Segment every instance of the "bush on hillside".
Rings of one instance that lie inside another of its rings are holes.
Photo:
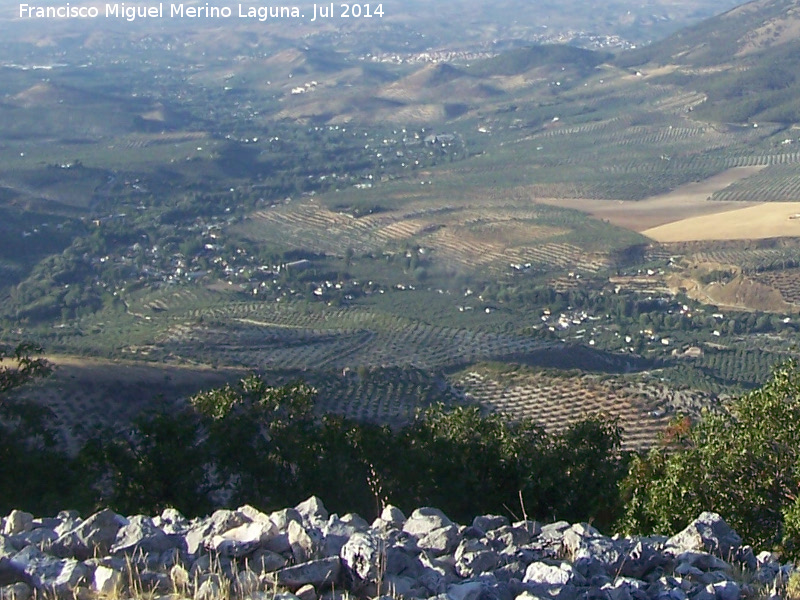
[[[778,548],[796,555],[800,542],[800,391],[800,373],[796,361],[789,361],[776,368],[770,381],[761,388],[735,400],[721,413],[708,414],[694,425],[687,420],[676,422],[663,442],[664,447],[654,449],[646,456],[634,458],[621,488],[626,509],[620,527],[627,531],[664,533],[681,529],[701,511],[708,510],[720,513],[730,525],[754,546]]]
[[[498,414],[484,415],[476,405],[448,409],[438,405],[420,413],[415,421],[400,429],[354,422],[333,415],[320,418],[313,413],[315,391],[303,383],[272,387],[256,376],[193,396],[185,406],[144,415],[122,429],[96,431],[74,458],[60,451],[55,434],[50,431],[40,406],[9,400],[8,392],[49,371],[46,362],[30,357],[39,349],[21,346],[13,357],[14,365],[0,369],[0,434],[0,513],[20,508],[48,515],[69,506],[86,514],[106,505],[122,513],[155,513],[172,506],[189,515],[206,514],[218,507],[250,503],[265,510],[293,505],[313,494],[320,495],[330,509],[373,517],[389,502],[408,510],[424,505],[435,505],[459,521],[467,522],[478,514],[494,513],[545,520],[595,520],[600,527],[609,525],[620,513],[618,483],[627,471],[627,458],[621,451],[621,432],[617,424],[594,418],[572,426],[557,434],[548,434],[531,420],[511,421]]]
[[[449,411],[439,405],[421,413],[414,422],[398,430],[329,416],[319,419],[313,413],[313,390],[302,383],[273,388],[254,375],[234,385],[200,393],[191,399],[187,410],[173,414],[164,413],[138,420],[124,435],[104,433],[92,438],[80,455],[92,497],[83,500],[94,507],[109,506],[121,512],[155,512],[170,505],[187,514],[202,514],[217,506],[251,504],[267,509],[292,505],[315,493],[333,510],[375,517],[386,502],[409,510],[422,505],[435,505],[457,520],[466,521],[486,512],[521,515],[520,498],[530,518],[585,520],[598,517],[607,525],[618,515],[617,485],[627,468],[620,450],[621,434],[616,425],[595,419],[573,426],[560,435],[549,435],[531,421],[512,422],[499,415],[483,415],[478,407],[459,407]]]
[[[74,474],[71,461],[59,450],[57,433],[48,426],[49,411],[43,406],[23,401],[14,397],[11,392],[24,385],[51,372],[52,366],[40,355],[43,349],[31,344],[21,344],[11,351],[0,349],[0,513],[6,513],[15,507],[23,505],[38,513],[58,512],[63,506],[62,490],[72,488],[74,484]]]

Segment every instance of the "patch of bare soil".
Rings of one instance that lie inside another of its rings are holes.
[[[753,205],[735,210],[691,217],[641,231],[645,235],[659,242],[678,242],[702,240],[762,239],[780,237],[800,237],[800,202],[782,203],[772,202]]]
[[[683,185],[668,193],[637,201],[551,198],[532,198],[535,202],[579,210],[585,212],[598,219],[605,220],[615,225],[643,233],[647,230],[669,223],[703,215],[714,214],[739,209],[753,205],[753,203],[713,201],[708,200],[713,193],[723,189],[736,182],[760,171],[763,167],[735,167],[702,181]]]
[[[715,282],[705,285],[694,279],[679,275],[672,275],[667,281],[669,286],[674,292],[683,291],[691,298],[704,303],[709,303],[717,306],[745,310],[755,310],[779,312],[793,312],[797,309],[786,302],[779,291],[773,287],[758,282],[740,275],[726,283]]]

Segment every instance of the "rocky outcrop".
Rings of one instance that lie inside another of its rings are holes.
[[[67,510],[52,518],[40,518],[15,510],[0,522],[0,598],[26,600],[37,594],[66,598],[167,596],[197,600],[246,597],[255,600],[342,600],[343,596],[449,600],[734,600],[760,594],[777,596],[795,567],[780,564],[772,553],[755,554],[718,514],[705,513],[673,537],[607,538],[589,524],[515,522],[501,516],[478,516],[467,526],[452,522],[441,510],[419,507],[407,518],[395,507],[388,506],[371,525],[356,515],[329,515],[319,498],[311,498],[296,507],[266,514],[250,506],[218,511],[205,518],[189,520],[170,508],[157,517],[138,515],[125,517],[106,509],[84,519]]]

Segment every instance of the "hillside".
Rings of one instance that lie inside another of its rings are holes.
[[[673,64],[697,67],[710,67],[719,66],[727,61],[735,62],[743,57],[755,55],[765,50],[794,44],[800,23],[800,9],[793,0],[755,0],[677,32],[669,37],[645,47],[623,54],[619,59],[619,65],[632,66],[654,63],[662,65]]]
[[[492,58],[481,61],[469,67],[467,71],[474,76],[508,76],[519,75],[536,68],[545,67],[560,67],[569,66],[581,71],[587,72],[611,57],[609,53],[587,50],[563,44],[545,44],[508,51]]]
[[[726,122],[768,121],[787,123],[800,121],[799,82],[796,76],[800,46],[800,6],[790,0],[756,0],[680,31],[665,39],[643,48],[621,54],[615,61],[618,66],[647,74],[658,73],[658,82],[675,84],[707,94],[707,101],[696,109],[698,116]]]
[[[420,408],[472,399],[486,409],[533,417],[552,432],[605,408],[629,425],[624,448],[650,447],[669,412],[653,400],[679,393],[701,400],[756,386],[767,378],[771,366],[791,356],[800,324],[800,245],[774,242],[797,235],[800,192],[798,135],[764,118],[795,122],[793,6],[773,1],[752,3],[637,52],[613,57],[614,36],[598,37],[585,49],[567,45],[559,32],[526,24],[535,37],[465,30],[454,20],[449,45],[440,46],[406,21],[376,21],[370,35],[354,30],[341,37],[319,30],[305,38],[270,40],[232,27],[228,43],[218,26],[189,35],[209,56],[176,46],[172,34],[128,40],[112,52],[90,43],[63,63],[55,51],[30,54],[23,44],[2,71],[7,92],[0,103],[0,274],[0,341],[12,345],[29,338],[60,355],[161,363],[213,373],[215,368],[252,369],[276,379],[296,372],[320,390],[322,412],[399,427]],[[86,406],[103,418],[129,415],[108,408],[140,392],[145,376],[116,377],[85,392],[78,374],[65,382],[57,376],[44,396],[65,420],[83,418]],[[522,373],[483,374],[496,361]],[[229,43],[236,50],[211,60],[211,51]],[[581,369],[566,378],[541,373],[545,370]],[[180,385],[163,389],[167,400],[178,399]]]

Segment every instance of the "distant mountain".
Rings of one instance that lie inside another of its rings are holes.
[[[383,88],[378,94],[380,98],[406,102],[426,102],[443,103],[455,98],[470,99],[474,100],[488,97],[501,93],[489,87],[480,79],[471,76],[463,70],[444,63],[438,64],[426,65],[407,76],[400,79]]]
[[[756,0],[681,31],[661,41],[641,49],[621,54],[616,60],[617,66],[658,76],[668,83],[675,83],[706,93],[708,100],[697,109],[702,116],[717,120],[733,122],[766,121],[800,123],[800,20],[800,5],[794,0]]]
[[[536,68],[543,67],[562,67],[566,65],[583,70],[589,70],[610,59],[611,55],[607,53],[587,50],[563,44],[543,44],[509,51],[489,59],[481,61],[471,66],[467,71],[474,76],[489,76],[493,75],[510,76],[522,74]]]
[[[284,100],[276,118],[307,120],[318,122],[345,122],[351,120],[378,122],[394,121],[423,123],[450,120],[476,114],[480,110],[492,110],[514,97],[542,93],[552,80],[562,82],[581,81],[598,66],[612,59],[612,54],[563,45],[544,44],[511,50],[470,64],[451,64],[442,62],[400,65],[377,62],[355,61],[329,68],[337,58],[319,51],[299,50],[284,51],[263,62],[263,67],[273,80],[283,81]],[[315,77],[321,84],[309,93],[287,94],[291,87]],[[296,77],[287,79],[290,73]]]
[[[800,31],[800,7],[796,0],[755,0],[695,25],[681,30],[667,38],[643,48],[626,53],[620,57],[620,63],[632,66],[649,63],[681,65],[699,67],[709,67],[727,63],[735,63],[745,58],[755,56],[765,51],[786,47],[796,48]]]

